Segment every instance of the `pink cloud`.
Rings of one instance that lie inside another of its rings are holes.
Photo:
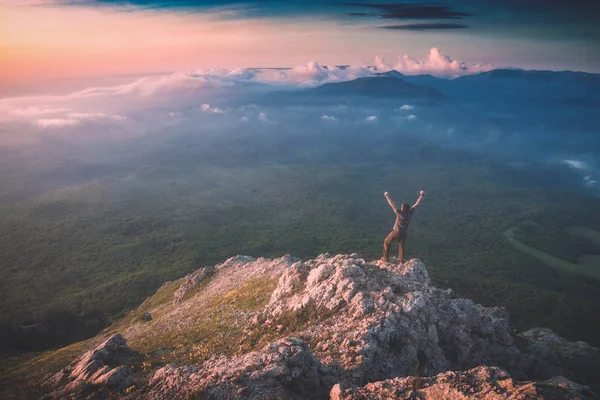
[[[386,64],[384,60],[380,58],[375,58],[375,66],[378,71],[383,72],[393,70],[409,75],[424,74],[430,74],[435,76],[451,78],[463,75],[478,73],[488,71],[494,68],[494,65],[489,63],[483,64],[471,64],[453,59],[446,55],[438,48],[432,48],[427,57],[423,60],[412,58],[407,55],[399,56],[396,64],[392,66]]]

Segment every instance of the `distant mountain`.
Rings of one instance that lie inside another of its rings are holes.
[[[523,101],[528,102],[531,107],[534,101],[538,104],[573,105],[587,107],[600,106],[600,74],[566,71],[546,71],[511,69],[497,69],[489,71],[450,79],[436,77],[428,74],[414,75],[405,75],[395,70],[343,82],[327,83],[314,88],[287,90],[276,93],[270,92],[254,102],[262,104],[272,104],[293,103],[302,104],[308,100],[312,102],[328,103],[333,98],[345,98],[354,101],[379,99],[383,101],[387,99],[409,99],[416,101],[437,102],[448,99],[480,103],[494,103],[495,107],[502,105],[508,107],[521,107]]]
[[[462,76],[451,80],[441,86],[431,85],[445,93],[451,92],[456,95],[481,96],[493,96],[527,99],[534,98],[548,100],[598,100],[600,91],[600,74],[566,71],[546,71],[511,69],[498,69],[478,74]]]
[[[353,95],[394,98],[420,98],[439,99],[444,96],[437,90],[431,87],[411,84],[402,79],[402,74],[397,73],[395,74],[383,75],[359,78],[350,81],[335,83],[328,83],[323,85],[306,91],[309,94],[332,96],[346,96]]]
[[[514,69],[495,69],[490,71],[484,72],[477,74],[463,76],[455,79],[462,79],[470,77],[506,78],[511,79],[528,79],[549,82],[556,82],[560,81],[574,83],[586,81],[591,82],[600,83],[600,74],[589,73],[585,72],[567,71],[530,70]]]
[[[425,86],[429,86],[435,88],[441,87],[448,83],[450,79],[440,78],[429,74],[413,75],[405,75],[395,70],[393,70],[388,72],[375,74],[378,76],[392,77],[401,79],[408,83],[414,85]]]
[[[460,77],[452,79],[439,78],[428,74],[416,75],[406,75],[394,70],[388,72],[375,74],[378,77],[395,78],[412,85],[430,87],[448,97],[463,98],[484,97],[499,100],[508,99],[537,99],[560,100],[564,102],[577,102],[585,104],[596,104],[600,97],[600,74],[568,71],[550,71],[511,69],[497,69],[489,71]]]

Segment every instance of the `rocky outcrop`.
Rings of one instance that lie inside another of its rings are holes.
[[[467,299],[456,298],[451,290],[441,290],[431,286],[425,265],[415,258],[402,265],[380,261],[368,262],[356,255],[324,255],[304,262],[289,256],[271,260],[241,256],[232,257],[222,264],[201,269],[187,276],[184,285],[175,293],[174,301],[153,312],[151,324],[138,322],[123,329],[128,339],[153,338],[152,334],[184,335],[210,314],[201,312],[211,307],[216,323],[227,322],[222,312],[243,306],[227,294],[242,287],[245,282],[270,282],[261,295],[269,301],[264,308],[227,311],[233,321],[228,329],[237,330],[241,343],[228,347],[230,356],[216,354],[195,364],[188,358],[190,365],[171,365],[139,370],[134,387],[127,395],[132,399],[206,398],[211,399],[326,399],[330,396],[336,399],[381,398],[418,398],[428,399],[477,398],[533,399],[592,398],[589,390],[579,384],[597,387],[600,374],[600,351],[582,342],[568,342],[547,329],[533,329],[518,335],[510,331],[508,311],[501,307],[484,307]],[[133,357],[122,336],[115,335],[54,376],[48,383],[54,391],[51,398],[58,398],[71,391],[81,381],[105,388],[123,388],[132,383],[132,373],[122,360]],[[175,351],[164,346],[157,349],[161,352]],[[276,338],[268,346],[266,338]]]
[[[590,346],[583,341],[573,342],[568,341],[546,328],[535,328],[518,335],[517,339],[525,352],[535,356],[527,374],[536,380],[542,377],[561,375],[568,375],[581,382],[600,384],[600,350]]]
[[[55,389],[52,393],[47,396],[48,399],[62,399],[68,394],[77,390],[86,385],[92,385],[99,388],[116,389],[123,389],[133,384],[133,373],[130,367],[124,364],[136,358],[135,353],[130,350],[124,337],[119,334],[115,334],[93,349],[85,353],[78,359],[54,375],[46,382],[46,386]]]
[[[199,284],[207,279],[214,274],[215,270],[214,266],[207,266],[196,271],[190,274],[185,277],[185,283],[175,291],[174,296],[174,302],[175,304],[179,303],[185,299]]]
[[[323,255],[314,260],[295,263],[283,273],[266,309],[257,319],[257,323],[278,326],[282,317],[314,306],[317,314],[332,316],[318,325],[305,327],[301,336],[314,338],[316,355],[325,365],[340,365],[346,373],[346,378],[356,384],[402,376],[420,375],[431,376],[447,370],[466,370],[481,365],[495,365],[505,368],[518,379],[547,379],[557,375],[563,375],[586,383],[600,375],[600,354],[598,350],[582,342],[570,343],[547,330],[550,334],[534,334],[529,332],[517,337],[510,333],[508,312],[503,307],[484,307],[470,300],[454,298],[452,290],[442,290],[432,287],[424,264],[414,258],[403,265],[378,261],[369,264],[354,254],[333,256]]]
[[[153,399],[180,398],[234,399],[305,399],[326,397],[333,381],[327,381],[327,375],[320,364],[315,358],[304,341],[294,338],[286,338],[271,344],[259,351],[232,358],[222,357],[212,358],[199,367],[169,365],[155,372],[149,383],[151,390],[146,398]]]
[[[409,399],[432,400],[458,400],[467,399],[502,400],[565,399],[592,400],[594,397],[587,387],[577,384],[562,377],[558,377],[542,382],[515,382],[506,371],[496,367],[487,367],[481,366],[464,372],[445,372],[432,377],[414,377],[396,378],[368,384],[364,387],[343,389],[338,383],[331,389],[330,400],[360,400]]]

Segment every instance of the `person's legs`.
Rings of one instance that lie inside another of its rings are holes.
[[[396,231],[392,231],[386,238],[384,241],[383,252],[382,260],[387,261],[388,261],[389,257],[389,247],[392,242],[396,237],[397,236],[397,232]]]
[[[404,248],[406,240],[406,234],[403,234],[399,235],[399,254],[398,259],[399,257],[399,263],[403,264],[405,263],[404,254]]]

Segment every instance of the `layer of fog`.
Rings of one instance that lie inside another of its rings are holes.
[[[315,63],[287,70],[226,70],[179,73],[144,77],[125,84],[79,90],[67,95],[19,97],[0,100],[0,165],[5,173],[0,173],[0,182],[13,183],[24,177],[19,172],[35,166],[68,164],[58,169],[105,166],[100,174],[84,174],[96,178],[134,169],[139,162],[177,163],[179,153],[195,160],[197,166],[249,166],[263,163],[378,162],[379,148],[396,145],[399,137],[418,152],[422,144],[438,146],[430,161],[482,160],[509,165],[513,168],[562,168],[571,183],[585,190],[599,190],[598,138],[587,133],[597,125],[589,109],[561,105],[500,102],[492,97],[489,103],[448,101],[437,104],[423,102],[353,97],[330,99],[302,97],[302,103],[281,101],[276,95],[286,90],[297,92],[324,82],[335,82],[371,75],[385,68],[382,60],[378,67],[322,67]],[[397,149],[404,157],[410,149]]]

